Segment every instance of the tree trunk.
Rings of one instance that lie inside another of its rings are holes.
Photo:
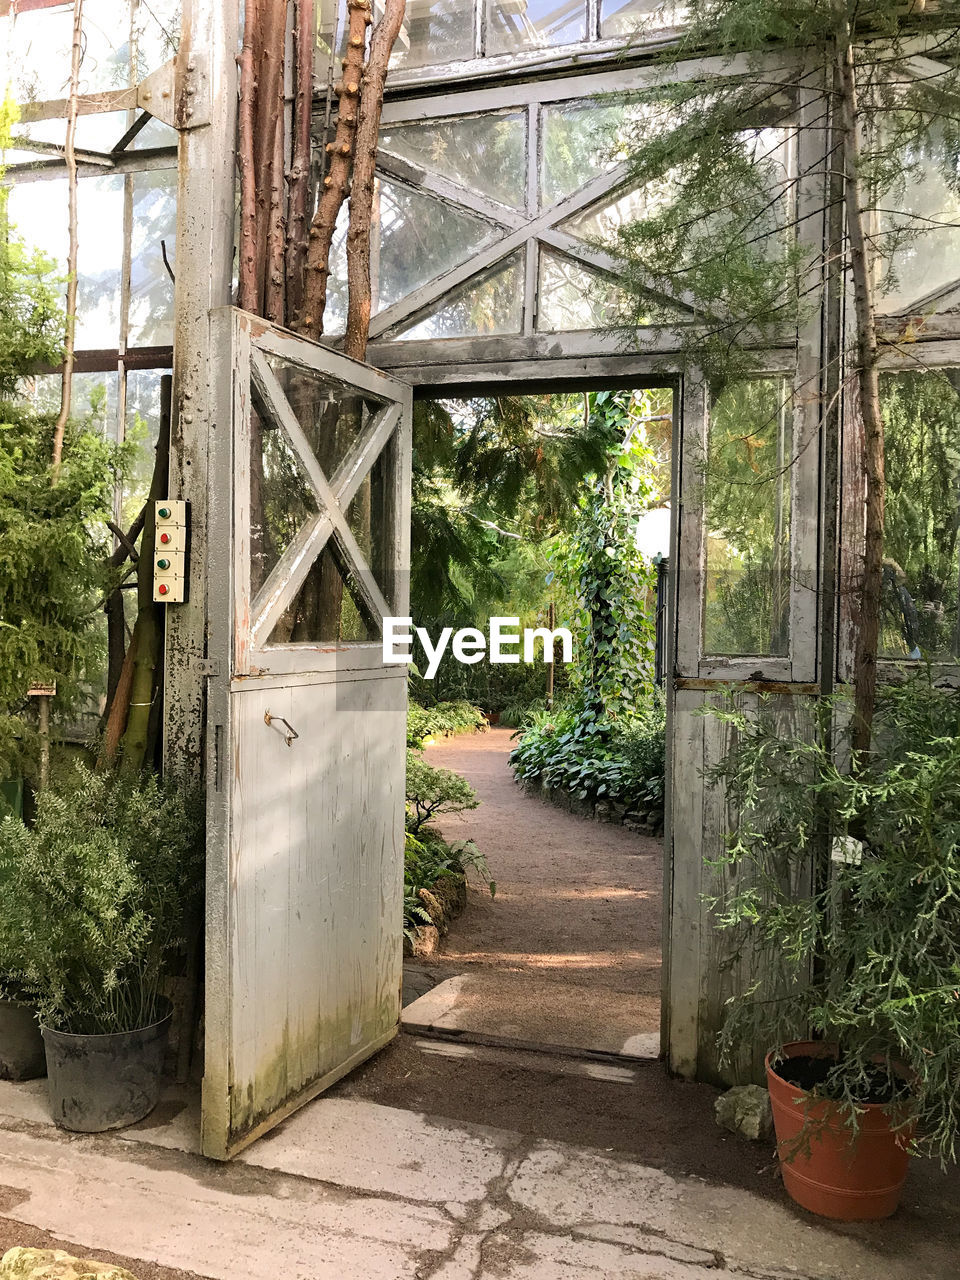
[[[246,0],[245,7],[243,40],[240,58],[240,94],[238,124],[238,154],[240,173],[240,228],[238,305],[243,309],[258,314],[260,310],[257,281],[256,176],[254,158],[255,106],[256,92],[255,33],[258,27],[258,0]]]
[[[343,76],[335,87],[339,108],[334,140],[325,144],[329,159],[317,209],[311,227],[306,257],[303,313],[292,321],[294,327],[306,336],[316,340],[322,336],[329,275],[329,257],[338,214],[346,197],[356,139],[361,81],[363,77],[366,28],[372,21],[369,0],[349,0],[349,25],[346,55],[343,61]]]
[[[344,351],[350,357],[363,361],[366,354],[371,314],[370,246],[378,138],[388,64],[405,15],[405,0],[385,0],[383,15],[373,31],[360,101],[350,202],[350,216],[347,240],[348,310]]]
[[[254,35],[254,45],[256,72],[256,93],[254,118],[253,151],[256,191],[256,238],[258,297],[264,307],[271,286],[270,253],[274,198],[282,183],[282,159],[278,173],[276,162],[278,116],[282,122],[283,71],[286,34],[287,0],[264,0],[258,7],[257,24]]]
[[[870,252],[863,224],[858,127],[858,102],[854,52],[849,25],[843,31],[838,51],[840,86],[840,112],[843,137],[844,194],[854,294],[857,366],[851,417],[855,429],[861,432],[865,490],[864,527],[864,551],[855,647],[854,693],[855,697],[853,747],[859,756],[870,749],[876,689],[883,555],[885,482],[884,477],[884,434],[879,392],[878,349]]]
[[[303,305],[307,244],[307,222],[311,182],[311,121],[313,86],[313,32],[314,0],[296,0],[296,12],[294,42],[294,91],[293,152],[288,184],[287,242],[286,247],[286,306],[288,317],[299,316]]]
[[[74,360],[77,300],[78,226],[78,184],[75,142],[79,103],[79,79],[83,53],[82,13],[84,0],[74,0],[70,84],[68,103],[65,154],[68,177],[68,245],[65,337],[62,370],[61,403],[55,426],[52,450],[52,480],[55,484],[59,476],[66,425],[70,417]]]
[[[284,113],[281,93],[274,127],[275,143],[272,173],[266,255],[266,274],[264,290],[264,315],[272,323],[281,325],[285,322],[284,273],[285,221],[283,207],[284,139]]]

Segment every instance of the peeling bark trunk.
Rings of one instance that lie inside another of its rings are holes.
[[[65,338],[62,368],[61,403],[54,430],[52,450],[52,482],[56,483],[60,470],[65,432],[71,409],[75,343],[77,300],[78,223],[78,184],[75,142],[79,103],[79,79],[83,53],[83,39],[82,24],[83,0],[74,0],[71,57],[71,70],[65,146],[65,158],[68,176],[68,242]]]
[[[279,205],[279,191],[282,184],[282,143],[279,170],[276,161],[278,127],[282,129],[282,105],[287,6],[286,0],[260,0],[254,39],[256,67],[256,89],[253,142],[253,154],[256,185],[256,235],[258,296],[264,308],[271,290],[270,254],[272,239],[272,224],[275,194]]]
[[[856,386],[851,415],[855,429],[860,433],[864,472],[864,548],[854,662],[854,751],[860,755],[870,749],[876,689],[884,529],[885,477],[884,434],[879,391],[878,350],[870,254],[864,230],[859,172],[858,105],[854,53],[849,26],[844,32],[838,52],[840,87],[840,110],[843,139],[844,194],[854,294],[857,360]]]
[[[264,291],[264,315],[270,322],[281,325],[285,322],[284,273],[285,223],[283,208],[284,138],[283,103],[281,94],[275,124],[275,143],[271,183],[269,218],[266,258],[266,275]]]
[[[347,355],[359,360],[365,359],[371,315],[371,282],[370,275],[372,214],[374,199],[376,155],[388,63],[405,15],[405,0],[386,0],[383,15],[372,33],[369,55],[365,71],[357,124],[347,244],[348,292],[349,297],[344,350]]]
[[[313,34],[314,0],[296,0],[294,43],[294,89],[293,152],[288,184],[287,240],[286,249],[286,306],[289,317],[299,316],[303,303],[308,231],[307,224],[311,183],[311,122],[313,87]]]
[[[346,197],[355,148],[367,26],[372,22],[369,0],[349,0],[349,25],[346,55],[343,61],[343,76],[335,87],[339,108],[334,140],[325,144],[329,159],[317,208],[310,231],[306,257],[303,312],[293,322],[294,328],[315,341],[322,336],[329,275],[329,257],[338,214]]]
[[[255,42],[258,13],[258,0],[246,0],[245,7],[243,41],[239,60],[240,72],[240,94],[238,124],[238,153],[240,172],[240,239],[238,273],[238,304],[242,309],[259,314],[260,306],[257,283],[256,177],[254,159],[255,105],[256,93]]]

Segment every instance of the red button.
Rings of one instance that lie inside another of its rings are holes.
[[[170,542],[171,538],[170,534],[163,532],[160,536],[160,541],[165,544]]]
[[[167,584],[160,584],[158,588],[158,593],[162,596],[168,594],[169,588]]]

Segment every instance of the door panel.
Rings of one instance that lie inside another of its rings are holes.
[[[210,583],[209,620],[207,966],[202,1150],[225,1159],[381,1047],[396,1033],[400,1010],[406,668],[382,665],[379,626],[385,613],[405,614],[409,537],[410,391],[402,384],[234,309],[213,315],[214,343],[223,372],[216,399],[225,416],[211,426],[210,561],[229,565],[229,574]]]

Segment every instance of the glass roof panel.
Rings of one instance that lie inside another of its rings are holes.
[[[463,262],[497,235],[497,228],[489,222],[401,184],[378,178],[374,203],[371,275],[374,313],[398,301],[419,287]],[[341,210],[331,251],[328,299],[324,322],[325,331],[330,334],[342,333],[345,322],[347,299],[346,272],[346,240],[348,209],[346,204]]]
[[[519,333],[522,325],[523,301],[523,253],[518,251],[499,263],[483,278],[474,282],[455,298],[400,333],[402,339],[429,339]]]
[[[486,54],[495,55],[523,49],[557,46],[582,41],[586,38],[586,8],[584,0],[487,0],[486,17]]]
[[[473,0],[407,0],[404,20],[390,62],[390,67],[410,67],[463,61],[473,57],[475,44],[475,21]],[[374,9],[378,18],[383,5],[375,0]]]
[[[627,154],[625,133],[626,127],[639,118],[641,107],[628,102],[612,103],[608,100],[589,99],[546,106],[541,113],[542,149],[540,176],[541,203],[545,207],[561,200],[603,173],[613,169]]]
[[[451,179],[496,201],[514,208],[523,208],[526,197],[526,128],[524,114],[517,112],[471,115],[389,126],[382,130],[379,142],[382,149],[434,173]]]

